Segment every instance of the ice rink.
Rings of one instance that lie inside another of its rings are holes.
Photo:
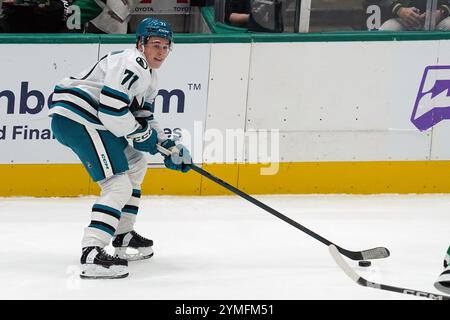
[[[154,240],[154,257],[149,260],[130,263],[128,278],[115,280],[79,280],[80,244],[83,228],[89,224],[91,207],[96,197],[66,198],[0,198],[0,255],[0,299],[151,299],[155,300],[202,299],[303,300],[332,299],[356,300],[375,299],[425,299],[412,296],[362,287],[353,282],[338,268],[324,244],[237,196],[200,197],[154,196],[142,198],[136,231]],[[390,250],[392,256],[381,260],[374,260],[370,268],[358,267],[356,262],[347,259],[359,274],[369,280],[395,286],[439,293],[432,285],[442,270],[442,260],[450,242],[450,195],[385,195],[363,196],[335,195],[255,196],[263,202],[331,241],[347,249],[357,251],[384,245]]]

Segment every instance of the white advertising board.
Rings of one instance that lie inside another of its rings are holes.
[[[279,130],[279,160],[283,162],[310,161],[389,161],[450,160],[450,61],[447,53],[450,48],[450,40],[429,41],[324,42],[228,44],[177,44],[158,73],[160,90],[155,105],[155,117],[170,135],[182,137],[182,141],[192,152],[195,163],[231,162],[243,159],[239,157],[215,158],[208,137],[217,132],[224,136],[228,129],[243,130],[246,134],[260,130]],[[78,73],[108,52],[128,48],[133,44],[26,44],[17,45],[6,44],[0,46],[2,75],[0,79],[0,163],[79,163],[78,159],[67,149],[51,138],[47,104],[54,84],[64,77]],[[251,142],[239,142],[240,154],[252,151]],[[161,157],[150,157],[150,163],[158,163]]]
[[[283,161],[368,161],[423,160],[430,159],[431,133],[417,128],[411,118],[425,68],[438,64],[439,41],[381,41],[377,42],[329,42],[297,43],[254,43],[252,49],[247,112],[246,130],[259,130],[276,128],[280,130],[280,153]]]
[[[446,80],[450,80],[450,55],[448,54],[450,49],[450,40],[440,40],[438,64],[441,67],[440,71],[436,69],[431,73],[427,73],[428,78],[432,79],[435,85],[439,80],[441,84],[447,84],[447,86],[442,86],[435,92],[438,93],[434,96],[434,100],[439,101],[439,103],[434,103],[436,107],[440,108],[440,113],[435,115],[439,118],[443,119],[432,127],[432,136],[431,160],[445,160],[450,159],[450,81],[444,81]],[[424,91],[426,91],[426,81],[424,81]]]
[[[69,75],[76,74],[86,66],[95,62],[98,54],[98,44],[1,44],[0,49],[1,54],[0,65],[1,74],[0,79],[0,164],[8,164],[12,163],[27,164],[52,163],[78,163],[77,159],[69,149],[59,144],[52,136],[50,130],[50,119],[47,115],[49,98],[56,83]]]
[[[50,119],[47,115],[48,111],[48,99],[55,84],[65,77],[77,74],[108,52],[126,48],[134,45],[102,45],[99,51],[99,44],[83,45],[71,45],[67,44],[55,45],[33,45],[0,45],[0,51],[8,58],[0,60],[0,66],[5,73],[0,79],[0,164],[13,163],[34,164],[45,163],[80,163],[68,148],[63,147],[50,136]],[[182,137],[182,143],[189,147],[196,163],[201,162],[202,142],[194,143],[194,132],[201,130],[205,119],[208,87],[209,59],[209,44],[177,45],[175,50],[170,54],[162,68],[158,71],[160,91],[155,101],[155,117],[165,129],[166,133],[175,137]],[[148,157],[151,163],[161,163],[162,157]],[[30,57],[30,52],[34,52],[38,58]]]
[[[233,139],[227,138],[227,132],[232,131],[236,132],[243,131],[245,124],[248,86],[248,68],[250,61],[250,54],[251,48],[250,44],[244,43],[219,43],[211,45],[210,80],[208,94],[208,105],[206,122],[205,126],[204,147],[203,162],[208,163],[221,162],[219,163],[240,162],[244,161],[243,156],[239,157],[238,149],[242,155],[244,148],[243,139]],[[227,148],[227,143],[236,146],[232,148]],[[218,140],[222,141],[222,145],[217,145]],[[230,149],[236,149],[236,151],[230,151]],[[215,151],[210,153],[208,150]],[[210,144],[214,149],[210,148]]]

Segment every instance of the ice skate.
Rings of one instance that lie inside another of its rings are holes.
[[[443,261],[444,270],[439,276],[437,280],[436,280],[434,284],[435,288],[447,294],[450,294],[450,246]]]
[[[128,263],[126,260],[111,256],[105,252],[103,248],[95,246],[97,247],[88,247],[84,248],[81,258],[81,270],[80,277],[84,279],[111,279],[124,278],[128,276]]]
[[[153,248],[152,250],[153,241],[149,239],[144,238],[134,231],[118,235],[114,239],[112,244],[115,249],[114,256],[123,259],[130,261],[134,261],[147,259],[153,256]]]
[[[434,284],[435,288],[447,294],[450,294],[450,266],[447,266],[447,267],[440,275]]]

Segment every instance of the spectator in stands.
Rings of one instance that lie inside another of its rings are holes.
[[[31,0],[24,2],[25,1],[9,0],[3,0],[2,7],[2,16],[0,19],[0,33],[54,33],[63,32],[65,29],[65,22],[67,11],[66,11],[72,1],[70,0]]]
[[[101,12],[94,18],[90,20],[86,29],[86,32],[95,33],[120,34],[124,34],[128,33],[128,23],[134,10],[139,3],[139,0],[103,0],[95,2],[99,5],[102,5]],[[75,4],[88,1],[92,0],[76,0]]]
[[[26,1],[20,0],[2,0],[3,15],[0,19],[0,33],[50,33],[73,32],[124,34],[128,33],[128,22],[132,13],[140,0],[30,0]],[[80,14],[79,25],[75,27],[72,22],[74,23],[73,14]],[[72,10],[76,5],[79,9],[78,13]]]
[[[390,18],[382,24],[379,30],[400,31],[424,30],[425,19],[426,15],[426,6],[427,0],[393,0],[387,1],[389,4],[389,8]],[[450,30],[450,0],[438,0],[438,7],[435,13],[436,24],[436,30],[445,31]]]
[[[249,21],[250,7],[250,0],[226,0],[225,9],[225,22],[231,25],[239,27],[247,27]]]
[[[103,8],[99,6],[99,4],[94,0],[73,0],[73,6],[78,8],[78,13],[75,10],[71,11],[71,16],[67,24],[67,31],[72,32],[88,32],[87,29],[89,25],[89,21],[90,21],[96,17],[102,12]],[[79,19],[76,19],[73,14],[80,14]],[[95,31],[90,31],[93,33]]]

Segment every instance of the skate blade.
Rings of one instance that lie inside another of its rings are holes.
[[[126,266],[111,266],[110,268],[106,268],[98,265],[90,264],[85,264],[87,265],[82,265],[81,269],[80,278],[85,279],[119,279],[127,277],[129,275],[128,270]]]
[[[129,274],[130,273],[126,273],[121,275],[115,276],[88,276],[81,274],[80,273],[80,278],[83,279],[90,279],[94,280],[99,279],[119,279],[126,278]]]
[[[143,260],[151,258],[154,254],[152,247],[131,248],[123,247],[119,247],[121,248],[115,248],[115,251],[114,256],[129,261],[136,261]],[[133,249],[139,251],[135,253],[127,253],[127,249]]]
[[[438,290],[447,294],[450,294],[450,282],[438,282],[438,281],[434,283],[434,287]]]
[[[435,288],[447,294],[450,294],[450,267],[445,267],[447,268],[443,271],[435,282],[434,284]]]

